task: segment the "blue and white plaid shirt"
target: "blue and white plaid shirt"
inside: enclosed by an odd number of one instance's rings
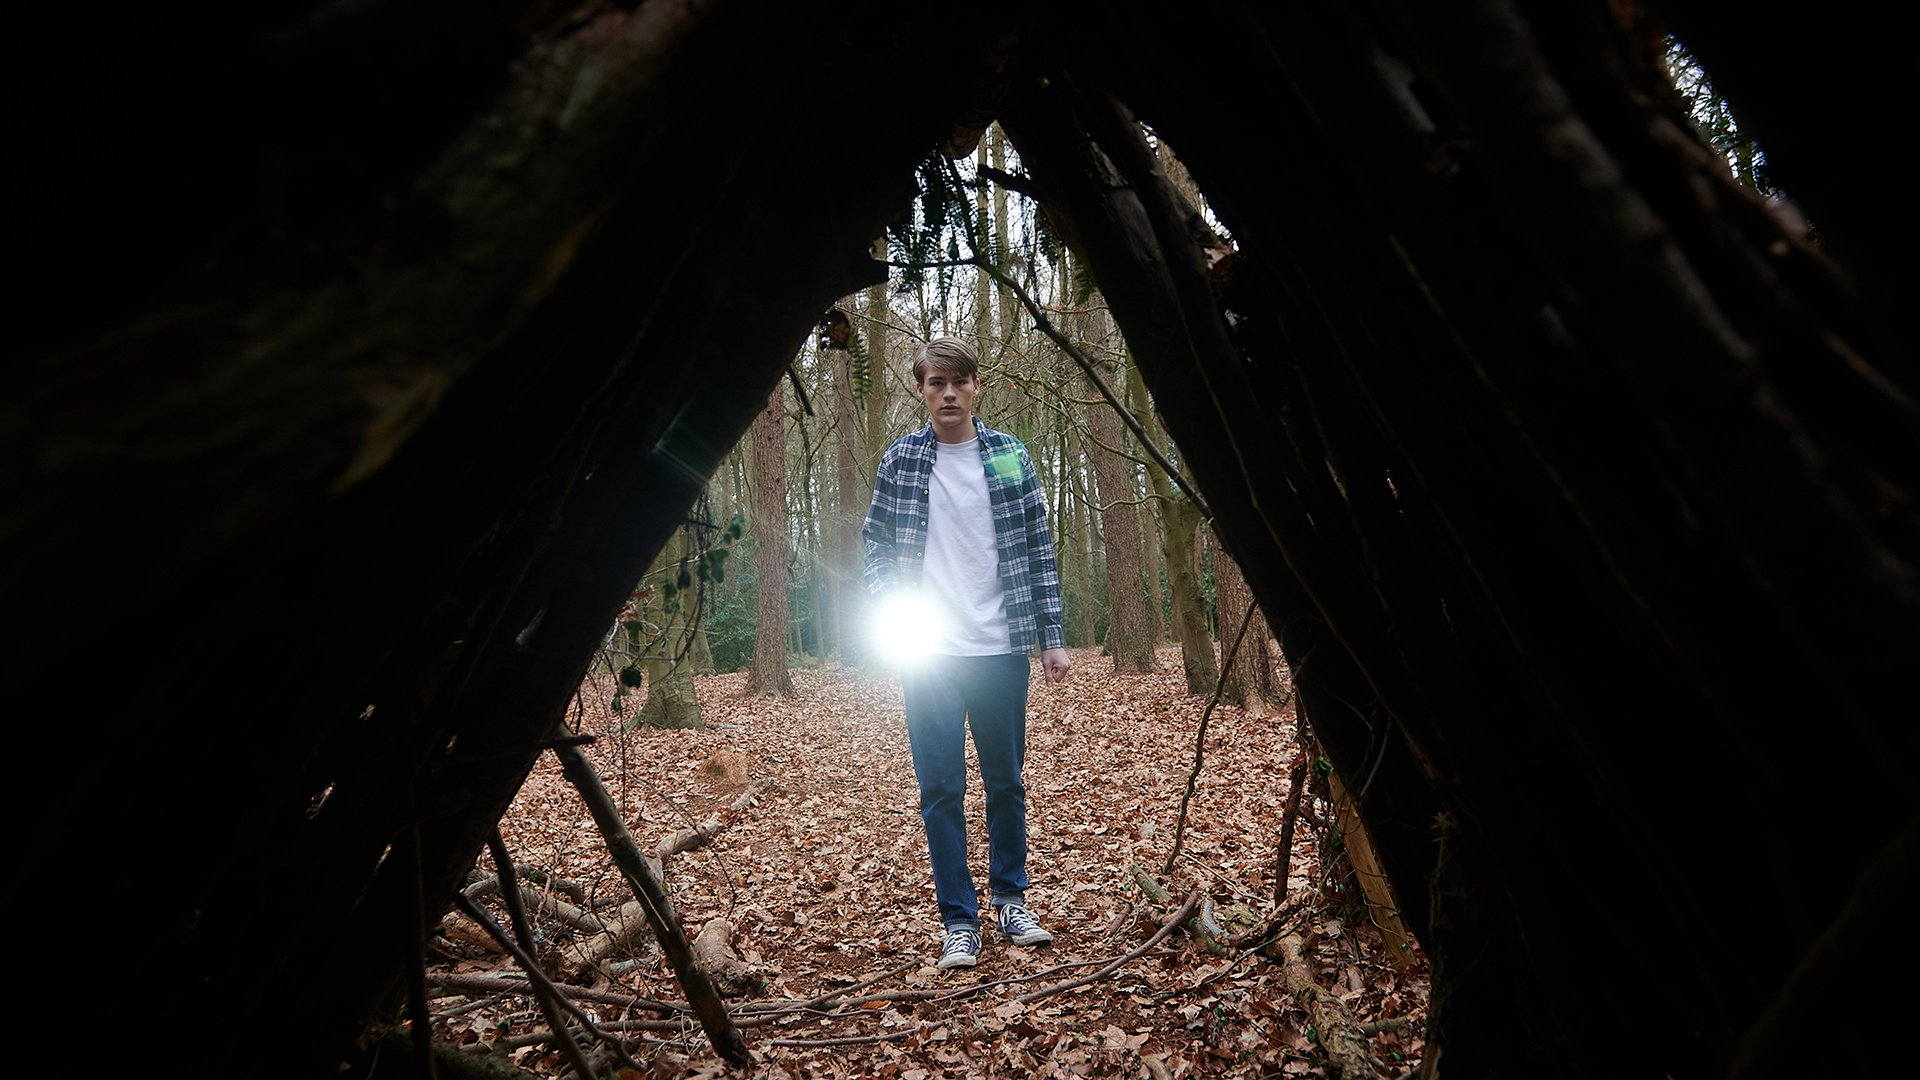
[[[988,428],[974,417],[993,520],[998,563],[1012,654],[1026,654],[1034,648],[1065,648],[1059,580],[1044,500],[1028,452],[1016,438]],[[865,547],[865,580],[870,592],[877,595],[895,586],[917,586],[924,565],[932,474],[938,445],[931,423],[895,441],[881,457],[873,497],[863,528]]]

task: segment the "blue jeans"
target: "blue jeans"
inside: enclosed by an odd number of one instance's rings
[[[1025,793],[1022,775],[1030,661],[1026,655],[933,657],[921,668],[901,674],[905,711],[940,918],[945,926],[979,926],[978,897],[969,866],[964,801],[966,786],[965,728],[971,727],[985,794],[988,835],[990,899],[994,903],[1023,903],[1027,887]]]

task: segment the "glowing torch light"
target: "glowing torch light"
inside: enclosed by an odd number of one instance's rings
[[[896,589],[884,596],[874,608],[869,625],[869,644],[874,653],[896,668],[903,669],[915,666],[927,659],[929,645],[938,635],[939,612],[917,592],[906,589]]]

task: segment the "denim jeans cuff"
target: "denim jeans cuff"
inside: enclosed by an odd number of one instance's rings
[[[991,898],[990,902],[991,906],[996,907],[1002,906],[1010,904],[1014,905],[1025,906],[1024,894],[1010,896],[1002,896],[996,895]]]
[[[981,926],[979,922],[971,922],[957,921],[945,924],[945,930],[950,932],[957,929],[968,929],[976,932],[980,932]]]

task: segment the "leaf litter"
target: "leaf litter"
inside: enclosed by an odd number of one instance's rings
[[[1039,1077],[1332,1076],[1305,1011],[1287,995],[1281,963],[1259,954],[1218,955],[1180,932],[1096,981],[1023,1003],[1013,999],[1093,972],[1144,944],[1189,891],[1202,890],[1214,911],[1272,912],[1278,834],[1297,748],[1291,710],[1257,718],[1224,703],[1215,707],[1179,860],[1161,881],[1206,699],[1186,693],[1177,648],[1162,647],[1154,674],[1116,674],[1096,649],[1073,649],[1074,675],[1057,688],[1036,677],[1030,694],[1027,762],[1030,905],[1056,937],[1051,947],[1018,948],[986,932],[979,966],[945,973],[934,969],[940,938],[897,679],[832,662],[794,668],[794,698],[746,697],[743,671],[696,679],[705,729],[623,729],[610,675],[589,678],[569,718],[643,851],[696,824],[719,824],[708,842],[664,860],[665,882],[690,940],[714,919],[732,923],[731,948],[759,978],[759,992],[728,1001],[756,1062],[749,1071],[722,1062],[689,1017],[632,1004],[686,999],[651,934],[640,934],[584,975],[575,948],[589,933],[544,906],[531,910],[538,959],[566,987],[598,990],[580,1003],[602,1028],[620,1031],[649,1076]],[[1295,832],[1286,900],[1301,909],[1279,929],[1308,937],[1314,978],[1369,1027],[1370,1063],[1380,1076],[1403,1076],[1423,1055],[1428,971],[1419,958],[1402,974],[1391,965],[1343,858],[1322,864],[1332,806],[1312,797]],[[585,809],[549,755],[537,765],[500,825],[518,871],[531,888],[608,918],[633,899]],[[538,1074],[565,1070],[533,999],[514,993],[443,989],[434,1006],[436,1032],[472,1051],[491,1050]],[[460,915],[448,916],[430,958],[429,983],[459,975],[518,976],[517,966]],[[976,769],[971,769],[967,807],[975,880],[985,882],[984,808]],[[1175,902],[1154,906],[1136,883],[1137,869],[1153,875]]]

